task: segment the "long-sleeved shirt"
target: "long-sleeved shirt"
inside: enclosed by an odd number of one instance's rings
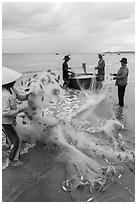
[[[117,73],[116,80],[115,86],[116,84],[116,86],[120,85],[121,86],[126,86],[127,84],[129,70],[126,64],[124,66],[120,67],[120,68]]]
[[[16,119],[16,115],[18,114],[17,103],[17,99],[21,101],[27,100],[27,95],[25,94],[20,94],[20,92],[15,88],[11,88],[11,94],[6,88],[2,88],[2,124],[14,124],[14,123]]]
[[[100,59],[98,62],[98,63],[97,67],[94,68],[98,70],[97,76],[97,80],[102,81],[104,81],[105,71],[105,63],[104,59]]]
[[[69,71],[68,64],[65,60],[62,65],[63,75],[63,80],[70,78],[69,77],[69,73],[68,75]]]
[[[96,68],[98,71],[98,75],[105,75],[105,63],[104,59],[100,59],[98,62],[98,64]]]

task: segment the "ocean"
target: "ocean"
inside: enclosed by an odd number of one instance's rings
[[[68,192],[64,192],[61,187],[61,183],[65,180],[65,171],[63,165],[54,161],[54,154],[50,154],[48,155],[43,144],[38,143],[37,145],[32,148],[28,148],[27,152],[22,155],[23,166],[19,167],[10,167],[3,169],[2,176],[2,200],[5,202],[75,202],[86,201],[87,192],[79,194],[74,192],[72,194]],[[127,145],[127,149],[134,150],[135,140],[135,55],[132,53],[123,53],[119,55],[115,53],[109,53],[104,55],[104,59],[106,64],[106,79],[110,77],[109,73],[116,73],[120,67],[120,58],[125,57],[128,59],[129,75],[128,85],[126,89],[125,98],[125,106],[122,114],[126,125],[126,130],[123,131],[124,139],[132,145]],[[50,69],[62,77],[62,66],[64,54],[49,54],[45,53],[41,54],[27,54],[2,54],[2,65],[20,72],[27,76],[28,73],[32,73],[46,71]],[[135,176],[126,165],[125,172],[120,181],[120,183],[115,183],[104,192],[97,192],[94,197],[95,202],[135,202],[134,192],[135,194]],[[94,66],[96,66],[98,61],[97,53],[81,53],[79,54],[71,54],[70,57],[69,65],[75,73],[83,73],[82,63],[86,63],[87,68],[87,72],[94,73]],[[109,113],[111,112],[108,107],[113,108],[117,102],[117,88],[113,82],[113,86],[109,87],[104,100],[99,105],[96,114],[101,118],[109,118]]]

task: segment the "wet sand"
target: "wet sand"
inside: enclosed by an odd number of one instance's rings
[[[54,159],[56,152],[49,155],[49,153],[46,149],[44,144],[38,143],[33,149],[29,149],[29,152],[21,156],[21,160],[24,164],[22,166],[16,167],[9,166],[8,168],[4,169],[2,175],[3,179],[2,200],[4,202],[77,202],[82,202],[86,201],[91,197],[93,197],[95,202],[127,202],[134,202],[134,197],[122,186],[117,183],[115,183],[109,188],[104,192],[100,192],[94,191],[92,196],[91,196],[87,187],[80,189],[76,189],[71,192],[66,192],[62,190],[61,185],[66,179],[66,175],[65,166],[60,163],[56,163]],[[121,183],[129,188],[134,193],[134,184],[135,186],[134,179],[135,181],[134,175],[129,169],[128,167],[123,167],[126,169],[124,174],[120,180]]]
[[[120,180],[121,184],[115,183],[109,188],[105,192],[101,192],[93,191],[93,194],[91,195],[88,188],[86,187],[82,189],[76,189],[71,192],[64,192],[61,186],[64,181],[68,178],[66,174],[65,167],[64,165],[60,163],[55,161],[56,151],[50,151],[46,147],[46,145],[39,142],[35,147],[31,149],[26,153],[21,156],[21,160],[23,163],[23,165],[19,167],[14,167],[10,166],[3,170],[2,176],[3,180],[2,196],[2,201],[5,202],[83,202],[87,201],[91,197],[93,197],[95,202],[134,202],[134,197],[131,193],[126,190],[126,187],[135,193],[135,177],[134,172],[130,171],[129,166],[124,165],[124,174]],[[130,133],[130,129],[129,132],[125,134],[127,141],[131,142],[127,147],[133,149],[134,137]],[[96,111],[96,114],[104,116],[104,108],[105,101],[100,104],[100,105]],[[127,109],[126,111],[129,116],[131,116],[131,109]],[[109,111],[106,110],[106,116],[109,116]],[[130,167],[133,169],[133,166]]]
[[[65,179],[65,170],[63,165],[58,163],[58,164],[55,163],[53,158],[54,154],[52,156],[48,155],[48,153],[45,148],[45,144],[37,143],[36,147],[34,149],[30,149],[29,152],[21,156],[21,160],[24,164],[18,167],[14,167],[10,166],[4,170],[2,175],[3,177],[3,182],[2,201],[5,202],[51,202],[55,201],[60,202],[71,202],[72,200],[70,194],[65,192],[61,189],[61,185],[62,183]]]
[[[94,198],[93,202],[134,202],[135,200],[134,196],[126,189],[126,187],[135,193],[135,176],[133,172],[129,168],[129,166],[124,165],[125,172],[120,181],[121,184],[115,183],[111,186],[104,192],[100,192],[94,191],[92,195],[90,195],[89,191],[86,187],[82,189],[76,189],[70,193],[63,191],[61,185],[67,178],[65,167],[63,164],[55,161],[56,151],[51,153],[47,149],[45,145],[46,144],[38,143],[35,147],[31,149],[25,154],[21,155],[21,161],[23,162],[23,166],[15,167],[10,166],[2,171],[2,201],[5,202],[82,202],[87,201],[90,197]],[[134,106],[130,106],[124,109],[124,113],[127,117],[127,127],[128,131],[123,132],[128,145],[128,149],[134,149],[135,140],[135,136],[134,111]],[[110,112],[111,104],[109,100],[109,92],[106,98],[103,102],[101,102],[96,111],[97,116],[109,119],[111,116]],[[117,102],[117,93],[116,88],[114,88],[112,97],[113,103]]]

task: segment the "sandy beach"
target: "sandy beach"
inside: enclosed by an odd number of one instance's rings
[[[21,155],[21,160],[23,163],[23,165],[19,167],[14,167],[10,166],[2,171],[2,177],[3,185],[2,192],[2,201],[5,202],[83,202],[87,201],[90,197],[93,197],[95,202],[134,202],[134,196],[126,189],[130,189],[132,193],[135,193],[135,183],[134,166],[127,166],[123,163],[124,164],[120,164],[124,167],[124,173],[119,181],[120,183],[115,182],[104,192],[99,192],[94,189],[92,196],[91,195],[87,186],[82,188],[77,188],[69,192],[65,192],[62,188],[62,184],[67,178],[66,170],[64,164],[55,160],[57,152],[56,148],[48,148],[48,143],[47,145],[40,142],[37,142],[35,147],[29,149],[27,153]],[[134,139],[134,135],[133,108],[132,104],[129,104],[129,107],[125,107],[124,113],[127,117],[127,125],[128,131],[123,130],[122,134],[124,134],[127,148],[133,150],[135,142]],[[95,111],[96,115],[101,118],[109,119],[111,117],[111,113],[110,109],[112,104],[107,102],[110,100],[110,93],[108,92],[105,99],[100,103]],[[113,87],[112,98],[116,98],[116,87]]]
[[[2,1],[2,8],[2,131],[2,202],[135,202],[135,2],[119,1],[111,2],[12,2]]]

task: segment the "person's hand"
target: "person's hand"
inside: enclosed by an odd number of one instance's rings
[[[22,113],[23,112],[23,108],[19,108],[18,111],[18,113]]]
[[[18,113],[20,113],[24,112],[25,113],[27,111],[28,107],[26,106],[22,107],[20,107],[18,111]]]
[[[37,94],[33,91],[31,91],[27,93],[27,99],[30,97],[28,96],[32,97],[30,96],[35,96]]]
[[[26,94],[27,100],[28,98],[32,93],[33,92],[29,92]]]
[[[118,77],[114,77],[113,80],[116,80],[117,78]]]

